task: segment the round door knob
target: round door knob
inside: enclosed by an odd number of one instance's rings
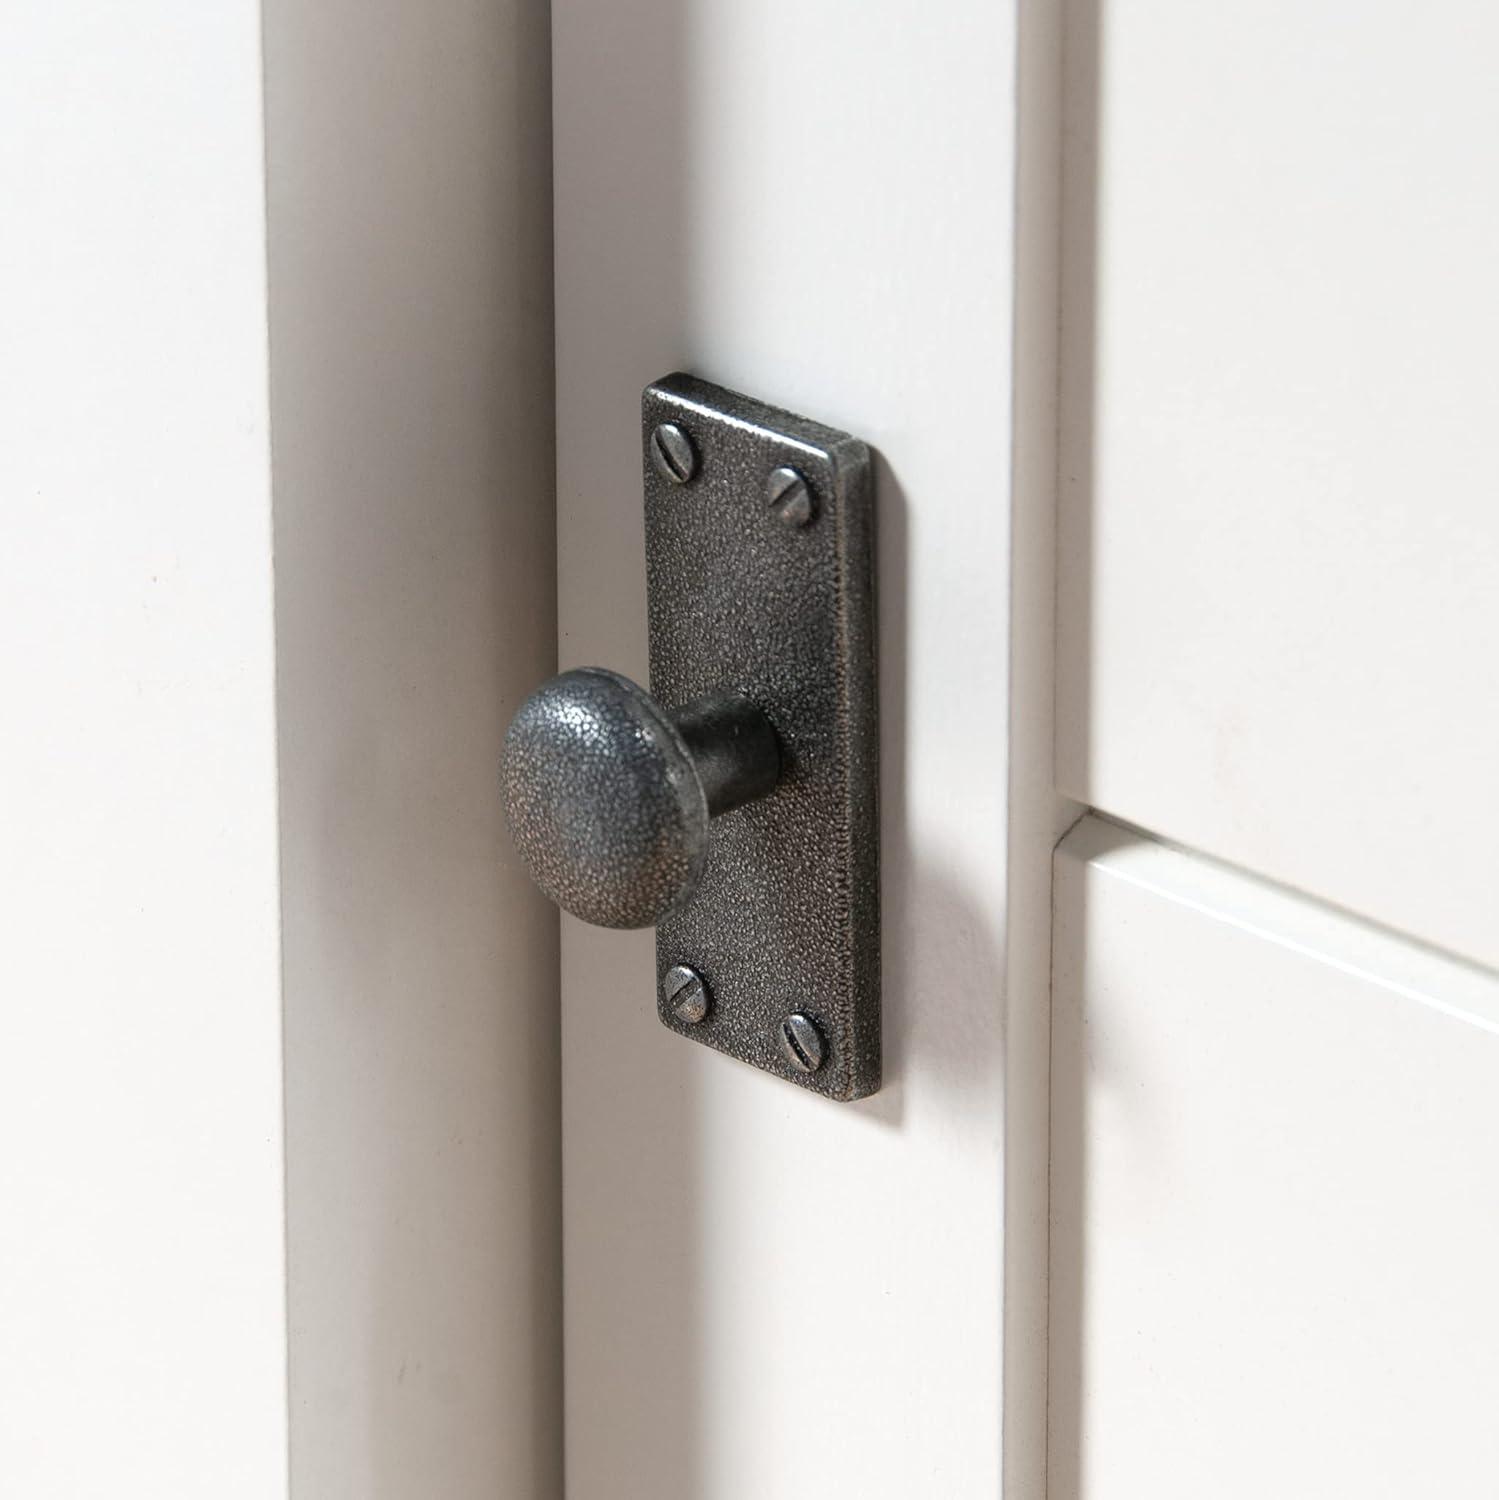
[[[774,730],[761,710],[734,690],[712,694],[676,711],[668,711],[631,680],[603,668],[570,670],[542,685],[519,709],[506,735],[503,776],[506,809],[515,842],[537,884],[557,903],[590,923],[615,928],[647,927],[692,898],[707,865],[709,818],[773,791],[780,774],[780,749]]]

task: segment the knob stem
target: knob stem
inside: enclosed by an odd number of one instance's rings
[[[782,772],[782,756],[777,734],[763,712],[738,691],[713,692],[673,712],[670,716],[689,753],[702,784],[710,816],[717,816],[773,792]]]

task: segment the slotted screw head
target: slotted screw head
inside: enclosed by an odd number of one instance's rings
[[[811,489],[806,480],[796,469],[788,466],[781,466],[772,471],[767,481],[766,492],[768,504],[781,522],[789,528],[798,529],[809,524],[815,513],[815,502]]]
[[[698,1024],[706,1018],[711,1004],[711,991],[698,972],[686,965],[678,965],[669,969],[662,982],[662,992],[665,1002],[677,1019],[687,1024]]]
[[[782,1022],[779,1029],[779,1043],[784,1058],[791,1067],[802,1073],[813,1074],[823,1066],[826,1054],[825,1041],[815,1021],[803,1012],[789,1014]]]
[[[673,483],[682,484],[691,479],[697,468],[697,455],[691,439],[686,430],[676,423],[660,423],[652,432],[649,445],[650,455],[653,466],[662,477]]]

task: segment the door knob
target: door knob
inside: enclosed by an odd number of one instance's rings
[[[729,689],[709,694],[672,712],[627,677],[602,668],[589,667],[565,672],[542,685],[519,709],[506,736],[503,777],[506,810],[517,847],[536,882],[551,899],[585,921],[611,928],[649,927],[690,900],[702,880],[708,857],[710,819],[772,792],[780,776],[781,754],[775,730],[763,712],[742,693]]]
[[[603,667],[570,670],[544,684],[520,707],[506,735],[501,781],[514,842],[535,880],[554,901],[590,923],[612,928],[656,926],[656,1012],[666,1028],[815,1092],[845,1102],[871,1095],[881,1084],[879,845],[873,470],[870,451],[857,437],[679,373],[652,384],[643,394],[640,438],[651,693]]]

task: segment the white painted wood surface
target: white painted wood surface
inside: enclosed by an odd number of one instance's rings
[[[1010,1352],[1033,1358],[1006,1418],[1003,1359],[1007,1254],[1045,1234],[1034,1153],[1044,1162],[1044,984],[1049,798],[1019,836],[1009,821],[1012,463],[1041,492],[1049,445],[1012,449],[1016,14],[1012,5],[658,0],[628,7],[564,0],[554,6],[561,661],[647,670],[638,397],[648,380],[681,367],[859,433],[878,449],[887,1087],[871,1101],[836,1107],[671,1035],[655,1020],[652,935],[600,931],[563,918],[567,1469],[572,1500],[797,1500],[834,1495],[990,1500],[1000,1492],[1002,1438],[1013,1496],[1039,1494],[1040,1348],[1012,1338]],[[1026,701],[1049,702],[1049,561],[1043,520],[1025,530],[1025,607],[1039,622],[1019,648]],[[1030,898],[1031,921],[1009,940],[1009,878]],[[1022,403],[1028,421],[1049,408],[1045,379]],[[1016,748],[1026,787],[1035,779],[1036,743]],[[1006,1151],[1008,1110],[1030,1111],[1031,1130],[1010,1134]],[[1046,715],[1024,724],[1049,759]],[[1026,335],[1044,360],[1049,337],[1042,317]],[[1026,985],[1007,987],[1007,963],[1024,969]]]
[[[1496,346],[1499,342],[1499,19],[1481,0],[1347,5],[1328,0],[1070,0],[1058,747],[1063,790],[1132,822],[1252,868],[1460,953],[1499,965],[1499,537]]]
[[[286,1494],[280,991],[258,7],[151,0],[124,8],[19,0],[0,19],[0,195],[7,225],[0,241],[0,996],[0,1493],[28,1500],[80,1500],[127,1495],[273,1500]]]
[[[421,5],[269,0],[265,10],[278,657],[284,893],[292,1490],[297,1500],[556,1500],[560,1495],[560,1233],[556,914],[527,881],[507,838],[498,793],[499,746],[511,711],[554,666],[555,552],[552,495],[548,32],[542,0],[424,0]]]
[[[1053,1203],[1051,1500],[1349,1495],[1491,1497],[1499,1467],[1499,1170],[1499,978],[1207,861],[1088,818],[1058,852],[1053,1050]]]
[[[555,919],[515,867],[499,821],[496,758],[509,709],[554,660],[545,5],[203,5],[154,0],[127,7],[21,1],[0,19],[0,275],[0,1183],[0,1494],[20,1500],[284,1500],[288,1493],[287,1357],[291,1353],[291,1493],[308,1500],[560,1495],[559,1240]],[[283,1053],[281,912],[284,901],[287,1022]],[[283,1083],[291,1211],[283,1182]]]

